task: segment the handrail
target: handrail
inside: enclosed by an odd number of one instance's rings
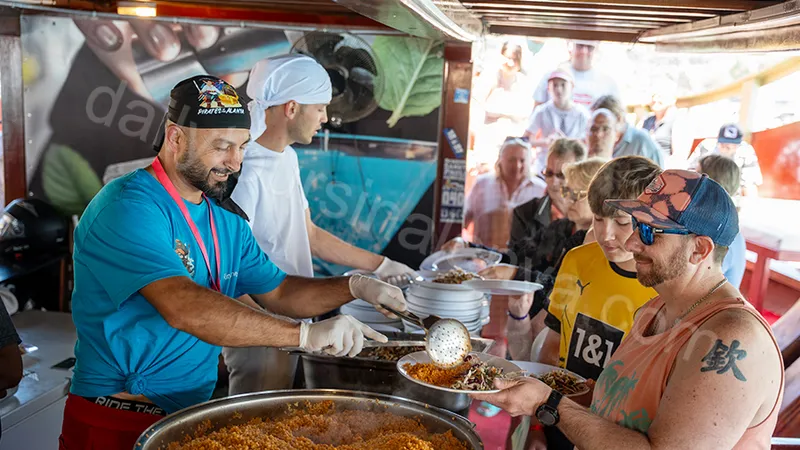
[[[750,81],[754,81],[761,86],[777,81],[800,70],[800,57],[792,57],[773,66],[755,74],[748,75],[725,86],[702,93],[690,96],[679,98],[676,105],[680,108],[691,107],[709,103],[730,97],[741,93],[742,87]]]
[[[678,98],[675,105],[679,108],[687,108],[710,103],[740,94],[744,85],[749,82],[755,81],[758,86],[763,86],[779,80],[800,70],[800,56],[795,56],[787,59],[757,73],[746,76],[732,82],[724,86],[701,93],[689,96]],[[627,106],[628,112],[633,112],[638,108],[647,108],[647,105],[635,104],[631,104]]]
[[[775,437],[772,437],[771,442],[772,446],[781,446],[800,447],[800,438]]]

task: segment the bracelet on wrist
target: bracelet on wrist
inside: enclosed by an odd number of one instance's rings
[[[513,314],[509,309],[507,312],[509,317],[510,317],[515,320],[520,321],[527,319],[529,317],[527,314],[522,316],[517,316]]]

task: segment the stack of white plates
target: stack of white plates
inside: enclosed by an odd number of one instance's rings
[[[401,320],[388,318],[379,312],[370,304],[360,299],[356,299],[342,306],[340,309],[341,314],[345,314],[353,316],[354,318],[380,332],[401,331],[403,327]]]
[[[489,318],[489,302],[486,295],[461,285],[436,283],[423,281],[416,282],[407,290],[406,297],[409,311],[421,317],[433,315],[443,318],[455,319],[463,323],[473,336],[477,336]],[[421,331],[420,326],[403,320],[404,331],[409,332]]]

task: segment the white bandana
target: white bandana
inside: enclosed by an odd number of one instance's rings
[[[332,89],[329,76],[324,68],[312,58],[303,55],[294,54],[261,60],[251,70],[246,92],[252,100],[248,105],[251,117],[251,126],[250,131],[251,137],[254,141],[263,134],[266,129],[265,120],[265,110],[270,107],[284,104],[290,101],[294,101],[300,104],[328,104],[332,98]]]
[[[604,108],[599,108],[593,112],[590,119],[590,123],[598,116],[603,115],[608,119],[613,121],[616,123],[618,119],[614,113],[608,109]],[[249,89],[248,92],[249,95]],[[252,111],[251,114],[252,117]]]

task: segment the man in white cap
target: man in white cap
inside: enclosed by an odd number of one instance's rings
[[[603,95],[612,95],[619,96],[619,90],[616,82],[612,77],[593,68],[595,54],[599,43],[595,41],[570,41],[568,45],[570,57],[569,63],[560,68],[573,74],[574,82],[573,101],[588,108],[592,105],[597,98]],[[548,90],[549,73],[539,83],[534,94],[534,99],[537,106],[548,101],[551,97]]]
[[[573,102],[574,79],[569,71],[559,69],[552,72],[548,79],[548,90],[550,98],[547,102],[536,107],[530,119],[528,127],[523,136],[534,146],[539,148],[534,166],[534,173],[539,174],[545,169],[549,142],[559,138],[570,138],[583,140],[586,136],[586,129],[590,114],[586,108]]]
[[[332,98],[332,87],[326,70],[312,58],[301,55],[287,55],[260,61],[252,68],[246,92],[252,100],[249,105],[252,121],[250,133],[252,141],[247,146],[241,175],[231,197],[249,217],[254,236],[262,249],[279,268],[291,275],[313,276],[312,255],[333,263],[370,271],[385,280],[412,274],[413,270],[405,265],[351,245],[315,225],[311,220],[308,205],[301,182],[297,155],[291,145],[298,142],[308,145],[327,119],[326,108]],[[235,394],[264,390],[291,388],[297,359],[276,349],[258,348],[224,348],[223,354],[230,373],[229,394]]]

